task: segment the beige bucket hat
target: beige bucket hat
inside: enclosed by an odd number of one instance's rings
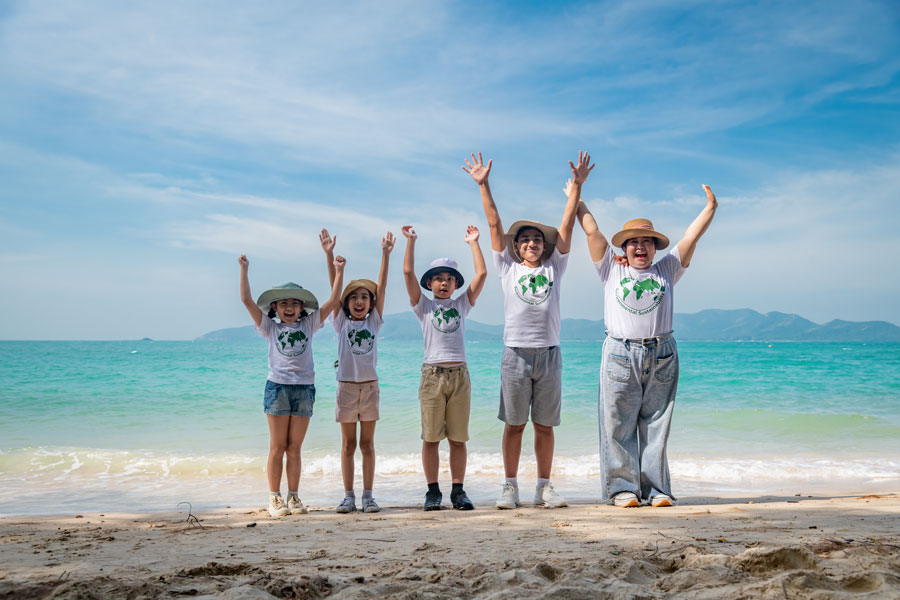
[[[360,288],[364,288],[370,292],[373,302],[376,300],[377,284],[371,280],[365,279],[356,279],[350,281],[345,287],[341,295],[340,300],[342,307],[348,295],[353,291]]]

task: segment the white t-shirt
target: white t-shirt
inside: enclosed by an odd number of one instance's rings
[[[604,257],[594,265],[604,286],[604,322],[609,335],[618,338],[649,338],[672,332],[673,314],[673,288],[685,271],[676,245],[667,255],[647,269],[641,270],[616,264],[612,247],[608,246]]]
[[[384,322],[374,307],[364,320],[355,321],[346,316],[342,308],[336,317],[332,317],[332,324],[337,334],[338,340],[338,367],[336,377],[338,381],[360,382],[377,380],[376,366],[377,360],[377,335]]]
[[[554,248],[552,255],[537,268],[529,268],[514,260],[506,248],[501,252],[493,251],[494,263],[499,275],[504,295],[505,323],[504,334],[504,344],[509,347],[539,348],[559,345],[560,317],[560,308],[559,304],[561,279],[566,269],[569,254],[560,254],[558,249]]]
[[[424,364],[434,364],[453,362],[466,362],[464,341],[465,319],[472,307],[468,300],[468,294],[464,292],[455,299],[426,298],[425,294],[421,294],[418,303],[412,308],[420,322],[424,337]]]
[[[293,385],[314,383],[314,365],[311,346],[312,335],[323,326],[320,317],[319,309],[292,324],[276,322],[263,314],[258,329],[259,333],[269,341],[268,358],[269,370],[268,380],[276,383]]]

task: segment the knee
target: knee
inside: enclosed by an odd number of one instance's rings
[[[508,423],[505,427],[505,432],[509,435],[521,436],[527,424],[517,425],[509,425]]]
[[[355,437],[351,438],[344,438],[342,441],[342,452],[345,454],[354,454],[356,450],[357,445],[357,441]]]
[[[448,441],[451,451],[458,450],[465,450],[466,446],[466,442],[458,442],[451,440],[448,439]]]
[[[534,430],[536,435],[545,436],[552,436],[554,431],[554,427],[550,426],[541,425],[536,423],[533,423]]]
[[[360,440],[359,445],[360,451],[365,455],[369,455],[374,454],[374,441],[371,439],[363,439],[365,440]]]
[[[278,456],[282,456],[286,453],[288,446],[287,442],[283,440],[270,440],[270,455]]]

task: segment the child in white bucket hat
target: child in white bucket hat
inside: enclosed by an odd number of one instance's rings
[[[244,254],[238,258],[240,266],[240,297],[259,332],[269,342],[268,361],[269,368],[264,397],[264,406],[270,433],[270,445],[267,466],[269,493],[268,509],[271,516],[278,517],[288,514],[304,514],[306,510],[299,498],[299,483],[301,472],[301,448],[312,414],[315,400],[314,371],[311,342],[313,334],[322,327],[324,319],[338,302],[342,283],[345,260],[340,256],[334,259],[335,278],[329,299],[321,306],[311,292],[292,282],[268,289],[254,302],[248,279],[249,261]],[[280,486],[282,471],[286,471],[288,486],[287,502],[281,497]]]
[[[533,426],[538,478],[533,505],[548,508],[565,507],[566,502],[550,483],[555,440],[554,427],[560,425],[562,362],[559,345],[560,317],[560,284],[566,269],[574,225],[578,194],[591,169],[589,155],[580,151],[578,165],[569,164],[575,184],[566,204],[559,230],[533,221],[518,221],[505,232],[488,183],[492,160],[485,165],[481,156],[472,155],[463,168],[479,186],[484,211],[489,225],[494,259],[504,296],[504,350],[501,365],[501,392],[498,418],[505,423],[502,441],[502,452],[506,477],[501,495],[496,504],[497,508],[510,509],[520,506],[517,476],[524,430],[530,418]]]
[[[453,299],[452,294],[465,283],[455,261],[449,258],[437,258],[417,281],[414,268],[414,250],[417,234],[410,224],[400,229],[407,240],[403,271],[411,306],[423,330],[425,350],[419,389],[422,431],[422,461],[428,488],[423,507],[426,511],[441,509],[442,494],[438,483],[440,441],[446,437],[449,443],[452,486],[450,499],[454,510],[472,510],[474,506],[463,488],[467,458],[468,427],[470,408],[471,386],[466,361],[464,339],[465,319],[483,288],[486,277],[486,265],[478,242],[479,234],[477,227],[468,226],[465,241],[472,250],[475,273],[466,291]],[[422,294],[420,287],[432,292],[433,299]]]
[[[336,512],[343,514],[357,511],[354,486],[357,439],[362,459],[363,491],[361,501],[362,512],[375,513],[381,510],[373,495],[375,460],[374,434],[376,423],[380,416],[380,391],[377,373],[377,337],[382,324],[390,255],[396,240],[390,231],[381,240],[382,259],[377,284],[369,279],[354,279],[347,284],[332,312],[332,324],[338,338],[337,386],[335,420],[340,424],[342,441],[341,466],[344,497],[336,507]],[[320,240],[329,268],[329,277],[334,280],[333,251],[337,236],[332,237],[326,229],[321,229]]]

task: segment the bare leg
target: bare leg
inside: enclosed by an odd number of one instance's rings
[[[288,433],[290,420],[290,416],[275,415],[266,415],[270,434],[270,442],[269,453],[267,463],[267,477],[270,492],[275,492],[280,490],[280,483],[284,466],[283,461],[288,444]]]
[[[362,456],[363,486],[363,490],[372,490],[373,486],[375,467],[374,433],[376,421],[364,421],[360,423],[360,431],[359,445]]]
[[[554,451],[555,439],[553,427],[541,425],[533,422],[534,434],[534,448],[536,457],[538,473],[538,478],[549,479],[551,473]]]
[[[355,422],[353,423],[340,423],[342,434],[341,466],[344,491],[353,490],[355,470],[355,455],[357,444],[357,427]]]
[[[449,444],[450,464],[452,483],[463,483],[467,464],[467,451],[465,442],[456,442],[448,440]]]
[[[302,468],[301,449],[310,421],[310,417],[290,417],[288,432],[286,454],[286,472],[288,484],[288,491],[297,491],[299,488],[299,482]]]
[[[515,426],[506,424],[504,430],[502,441],[502,451],[505,474],[506,478],[515,478],[517,474],[521,451],[523,431],[526,425],[519,425]]]
[[[438,482],[439,474],[439,446],[440,442],[431,442],[423,441],[422,446],[422,462],[427,484]]]

